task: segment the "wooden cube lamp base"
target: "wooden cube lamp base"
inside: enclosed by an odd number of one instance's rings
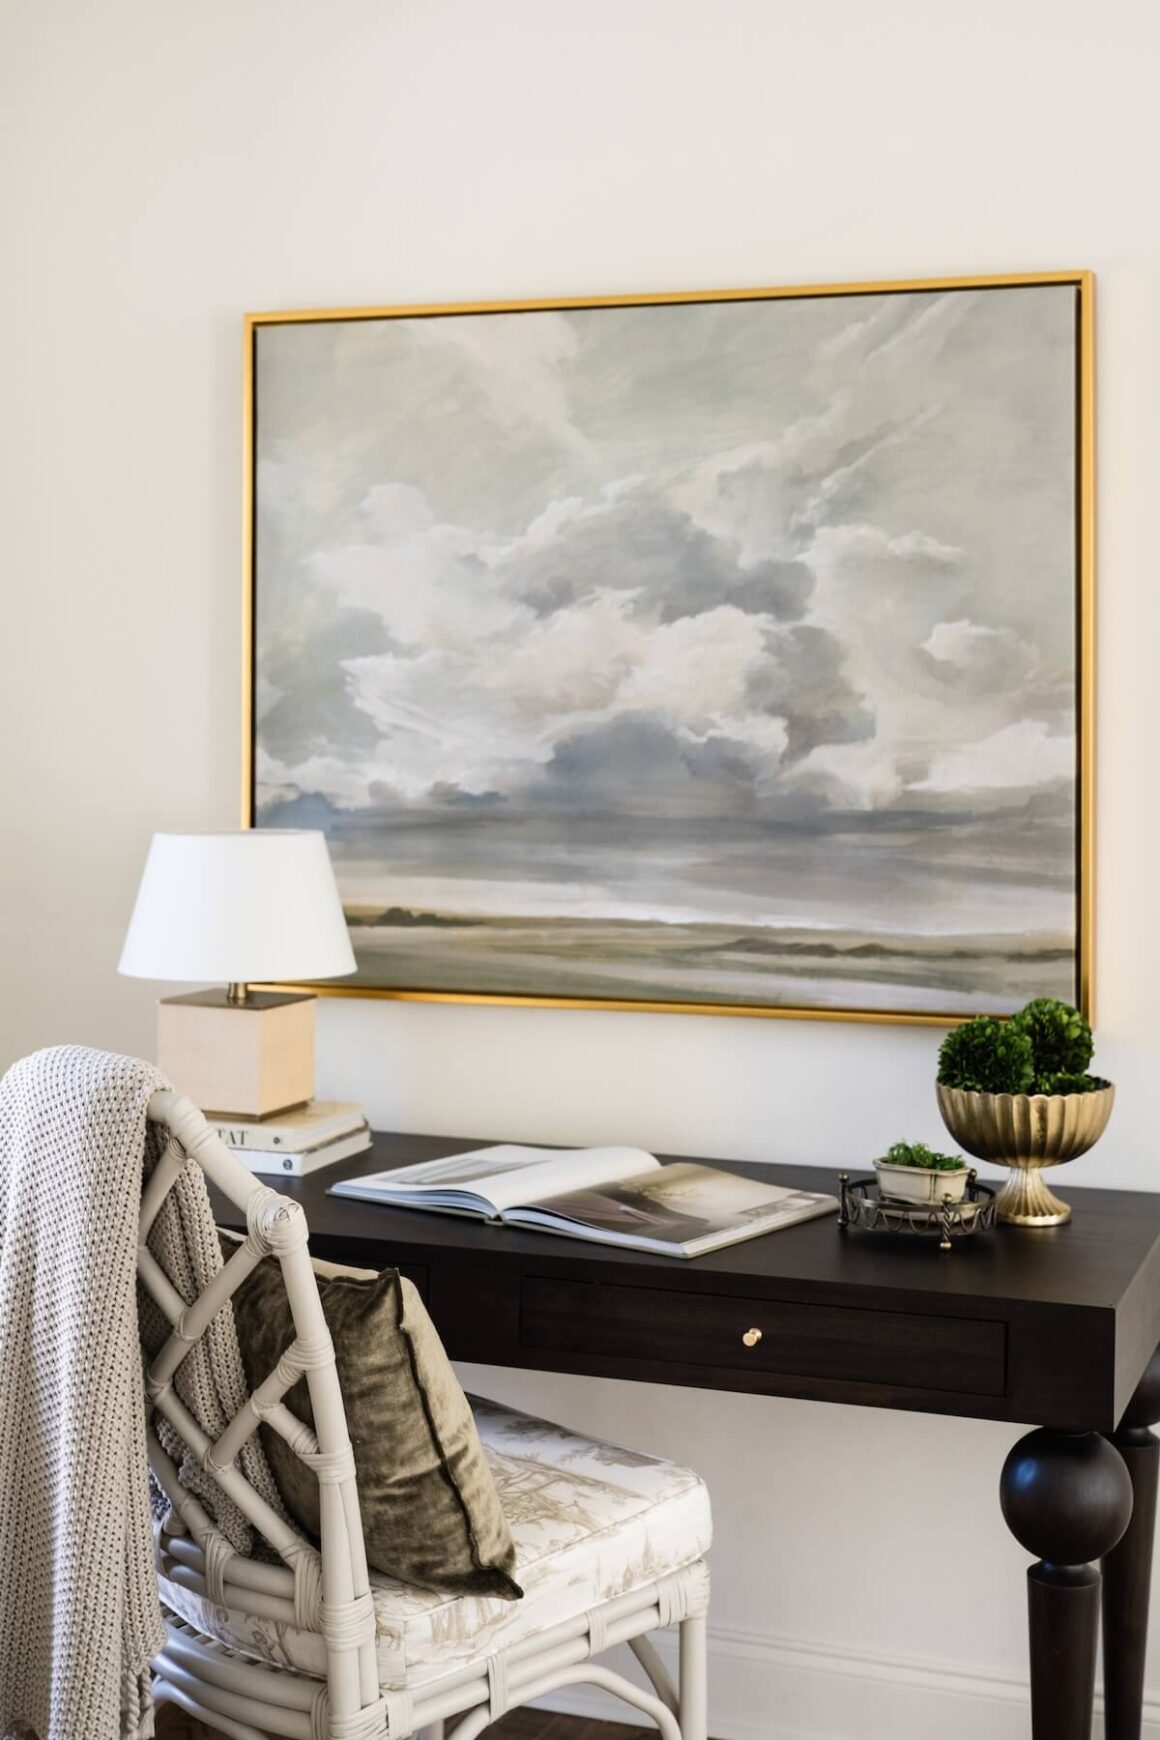
[[[314,995],[252,991],[244,1003],[230,1003],[223,987],[161,1000],[158,1005],[158,1066],[177,1089],[206,1112],[260,1118],[309,1102],[314,1095]]]

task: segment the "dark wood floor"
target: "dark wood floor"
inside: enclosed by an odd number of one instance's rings
[[[651,1728],[638,1728],[631,1725],[550,1713],[531,1709],[522,1709],[510,1713],[486,1731],[500,1740],[650,1740],[655,1740],[656,1730]]]
[[[510,1713],[486,1731],[491,1740],[646,1740],[655,1735],[655,1730],[622,1724],[556,1714],[530,1709],[522,1709]],[[218,1740],[217,1731],[207,1728],[170,1705],[163,1705],[158,1712],[156,1733],[159,1740]]]

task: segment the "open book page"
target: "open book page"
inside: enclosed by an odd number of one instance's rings
[[[334,1185],[331,1193],[397,1205],[436,1208],[497,1215],[522,1203],[537,1201],[580,1188],[591,1190],[625,1176],[659,1169],[659,1162],[642,1150],[627,1147],[557,1150],[505,1144],[406,1167],[384,1171]]]
[[[504,1222],[676,1255],[692,1256],[838,1209],[834,1196],[787,1189],[744,1176],[681,1161],[597,1186],[590,1186],[515,1207],[504,1214]]]

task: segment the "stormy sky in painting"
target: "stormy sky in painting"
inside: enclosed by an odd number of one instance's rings
[[[1074,671],[1074,290],[1056,287],[273,326],[258,333],[257,805],[263,822],[319,822],[366,867],[377,855],[408,897],[476,910],[745,915],[749,922],[903,925],[907,909],[892,881],[920,854],[934,880],[909,913],[918,930],[1067,929],[1073,888]],[[518,820],[544,850],[501,854],[484,845]],[[817,871],[818,907],[801,886]]]

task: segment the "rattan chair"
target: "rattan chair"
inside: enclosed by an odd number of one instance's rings
[[[586,1442],[549,1427],[538,1466],[562,1515],[593,1506],[600,1468],[622,1455],[634,1490],[613,1495],[608,1511],[579,1526],[555,1570],[547,1553],[535,1577],[516,1559],[527,1592],[522,1603],[428,1595],[368,1574],[354,1465],[334,1355],[308,1250],[306,1221],[300,1205],[264,1186],[231,1154],[189,1100],[159,1092],[149,1104],[149,1118],[169,1131],[165,1150],[142,1192],[139,1280],[173,1330],[146,1366],[150,1464],[172,1508],[158,1534],[158,1571],[169,1640],[155,1662],[155,1692],[234,1740],[394,1740],[453,1721],[455,1740],[471,1740],[504,1712],[577,1682],[603,1687],[653,1721],[665,1740],[706,1740],[707,1503],[702,1485],[684,1470],[598,1445],[595,1478],[571,1473]],[[172,1380],[182,1361],[252,1268],[271,1252],[281,1264],[296,1338],[217,1439],[212,1442],[180,1400]],[[148,1234],[169,1191],[191,1161],[246,1215],[248,1236],[197,1299],[184,1299],[148,1247]],[[262,1422],[280,1434],[319,1479],[321,1547],[305,1539],[256,1492],[237,1466],[238,1451]],[[166,1420],[281,1561],[236,1554],[199,1500],[184,1487],[155,1430],[157,1414]],[[592,1658],[623,1642],[630,1645],[654,1690],[647,1692]],[[675,1688],[648,1634],[676,1622],[680,1628],[679,1684]],[[311,1432],[286,1408],[282,1398],[305,1374],[316,1424]],[[419,1625],[428,1641],[425,1651],[400,1647]]]

